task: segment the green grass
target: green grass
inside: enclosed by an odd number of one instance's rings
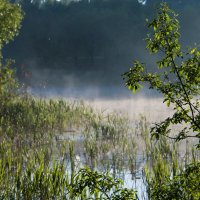
[[[130,120],[117,113],[104,113],[87,106],[81,101],[70,101],[62,100],[42,99],[26,95],[18,94],[16,90],[8,90],[4,88],[4,92],[0,94],[0,199],[28,199],[40,200],[53,199],[85,199],[89,198],[98,199],[136,199],[135,190],[123,188],[123,183],[116,177],[123,177],[124,173],[131,172],[134,182],[137,178],[138,164],[138,154],[143,154],[143,173],[142,177],[144,181],[149,199],[167,199],[170,195],[169,191],[171,190],[177,195],[177,199],[188,198],[198,199],[199,197],[197,180],[199,175],[199,151],[187,142],[184,153],[179,149],[179,145],[163,136],[157,141],[151,139],[150,130],[150,125],[143,115],[132,129]],[[76,156],[80,156],[81,160],[78,166]],[[195,169],[195,175],[192,171],[188,172],[189,169]],[[184,192],[184,194],[176,193],[179,190]],[[188,189],[181,183],[187,183]],[[184,175],[189,172],[189,179]],[[66,136],[68,136],[64,139],[58,139]],[[192,167],[187,165],[192,163]],[[73,139],[74,136],[79,139]],[[165,193],[165,197],[161,196]]]

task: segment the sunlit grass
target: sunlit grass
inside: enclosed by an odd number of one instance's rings
[[[145,186],[143,190],[144,196],[148,197],[153,199],[153,192],[156,191],[158,185],[162,185],[183,173],[188,164],[192,162],[198,164],[199,160],[199,152],[187,142],[183,152],[182,150],[184,145],[179,145],[173,141],[161,136],[159,141],[152,140],[150,132],[150,124],[144,114],[137,121],[132,122],[126,117],[116,112],[103,112],[87,105],[82,101],[68,101],[60,99],[55,100],[49,99],[42,99],[29,96],[16,95],[12,99],[5,101],[1,100],[0,143],[1,147],[0,158],[1,199],[85,199],[90,197],[107,198],[105,194],[100,189],[92,193],[88,185],[80,190],[80,187],[78,193],[74,193],[74,188],[77,181],[81,181],[81,176],[76,176],[81,168],[87,166],[93,171],[86,171],[91,174],[98,170],[99,172],[108,173],[114,178],[124,178],[126,173],[132,174],[132,181],[137,181],[138,178],[142,179]],[[118,186],[113,183],[114,191]],[[119,186],[122,191],[122,184]],[[142,161],[138,159],[142,156]],[[111,195],[111,191],[107,192]]]

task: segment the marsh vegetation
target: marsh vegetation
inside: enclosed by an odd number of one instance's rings
[[[168,136],[168,132],[160,126],[156,125],[156,140],[152,140],[152,128],[144,113],[134,122],[116,112],[102,112],[91,107],[80,101],[68,101],[60,99],[42,99],[29,95],[18,83],[13,70],[10,66],[10,61],[4,62],[1,59],[0,72],[0,190],[0,199],[5,200],[15,199],[19,200],[76,199],[110,199],[114,200],[139,199],[191,199],[198,200],[200,196],[200,166],[199,162],[200,156],[198,148],[199,114],[197,113],[199,105],[197,100],[195,106],[189,102],[187,98],[181,99],[189,104],[184,105],[196,110],[192,116],[190,131],[197,133],[194,141],[181,132],[183,138],[177,137],[173,140]],[[0,0],[0,7],[5,11],[3,17],[7,20],[0,30],[2,38],[0,36],[0,46],[12,39],[17,32],[22,18],[22,13],[19,6],[11,4],[4,0]],[[191,110],[179,113],[180,108],[173,119],[174,125],[179,124],[181,119],[188,123]],[[199,84],[197,75],[196,79],[191,81],[193,92],[199,92],[195,84]],[[196,49],[190,53],[199,59],[200,55]],[[171,99],[166,95],[166,101],[174,102],[175,97]],[[132,89],[136,90],[137,83],[133,81]],[[167,9],[165,3],[161,9]],[[17,12],[12,13],[12,9]]]
[[[84,105],[84,102],[68,102],[61,100],[43,100],[26,96],[16,96],[10,101],[4,102],[1,120],[1,145],[0,152],[1,160],[0,164],[1,170],[1,199],[85,199],[90,198],[99,199],[117,199],[116,196],[127,195],[126,199],[132,195],[132,199],[136,199],[135,191],[138,191],[137,198],[146,199],[157,199],[153,192],[168,181],[174,181],[175,177],[179,182],[179,174],[184,173],[187,166],[192,162],[196,167],[200,157],[199,152],[189,141],[182,144],[177,143],[163,136],[159,141],[151,141],[150,126],[145,116],[141,116],[133,127],[128,119],[116,113],[111,113],[105,114]],[[197,173],[192,178],[199,179],[199,172],[197,167]],[[125,180],[125,186],[119,180]],[[199,197],[199,191],[197,190],[195,195]],[[123,190],[126,187],[131,190]],[[189,192],[185,188],[187,196]],[[126,193],[121,194],[122,190]]]

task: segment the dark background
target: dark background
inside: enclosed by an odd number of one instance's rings
[[[4,48],[4,58],[11,58],[15,59],[15,66],[19,80],[34,91],[42,93],[49,91],[62,95],[70,96],[84,96],[87,94],[93,96],[125,96],[129,94],[124,85],[121,74],[129,69],[132,65],[133,60],[137,59],[147,63],[150,70],[155,70],[154,63],[157,57],[149,55],[145,48],[145,44],[144,39],[150,30],[147,29],[145,19],[155,17],[156,10],[159,6],[161,0],[147,0],[145,5],[136,0],[89,0],[72,1],[67,0],[55,1],[31,1],[25,0],[19,2],[24,10],[25,14],[19,36],[11,43]],[[181,40],[183,47],[194,46],[194,43],[200,44],[200,0],[168,0],[169,5],[179,14],[182,35]]]

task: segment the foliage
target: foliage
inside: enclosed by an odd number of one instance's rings
[[[178,175],[174,176],[172,180],[169,175],[166,174],[164,178],[162,180],[158,181],[155,179],[153,179],[150,185],[150,198],[153,200],[166,200],[170,199],[175,200],[189,200],[187,199],[199,200],[200,196],[200,184],[198,180],[200,180],[200,163],[198,162],[199,163],[195,163],[188,165],[184,171]]]
[[[10,67],[13,62],[12,60],[6,60],[6,62],[2,65],[0,67],[0,93],[1,107],[3,103],[3,102],[7,102],[13,98],[17,93],[18,83],[15,77],[15,71],[10,68],[12,67]]]
[[[149,83],[151,89],[155,89],[164,96],[164,102],[166,102],[167,106],[171,106],[174,110],[173,116],[167,118],[163,121],[155,124],[151,131],[154,137],[158,139],[160,135],[164,135],[177,141],[191,137],[200,138],[200,104],[199,100],[200,90],[200,51],[196,48],[189,49],[185,54],[181,49],[181,46],[179,42],[180,35],[179,30],[179,23],[177,19],[177,15],[168,7],[166,3],[162,3],[157,16],[154,20],[148,23],[148,27],[153,28],[153,33],[146,39],[147,43],[147,49],[152,53],[158,53],[162,57],[157,63],[157,68],[162,69],[160,73],[150,73],[146,72],[146,65],[137,61],[134,62],[134,67],[130,68],[130,71],[125,73],[123,76],[126,82],[127,87],[134,92],[139,90],[142,86],[141,83],[145,82]],[[171,135],[171,125],[180,125],[183,127],[177,134]]]
[[[178,152],[178,145],[175,141],[165,137],[166,136],[161,136],[161,138],[152,145],[150,149],[151,154],[146,162],[146,166],[144,168],[145,177],[146,185],[146,190],[148,195],[148,199],[154,200],[165,199],[163,200],[174,199],[172,200],[191,199],[198,200],[200,197],[200,183],[199,185],[200,171],[199,152],[196,148],[188,149],[188,142],[186,142],[186,151],[183,157],[183,150]],[[155,142],[151,140],[151,143]],[[150,141],[150,134],[149,139]]]
[[[99,198],[102,199],[113,200],[117,200],[136,199],[136,195],[134,191],[129,189],[123,189],[122,187],[123,183],[121,180],[117,179],[113,179],[108,173],[106,174],[99,174],[101,173],[91,171],[89,168],[84,168],[79,171],[79,172],[75,177],[75,181],[74,185],[73,194],[77,194],[81,193],[84,188],[88,187],[91,194],[95,194],[95,192],[99,192],[102,193]]]
[[[2,49],[3,45],[7,43],[15,37],[18,33],[18,31],[20,27],[21,21],[23,17],[23,14],[19,5],[15,4],[11,4],[9,1],[5,0],[0,0],[0,39],[0,50]]]
[[[7,43],[15,37],[18,33],[23,15],[22,11],[19,5],[15,4],[12,4],[6,0],[0,0],[0,95],[1,101],[3,97],[6,101],[12,97],[13,96],[14,88],[17,86],[16,81],[14,78],[14,71],[10,69],[12,62],[11,60],[8,60],[4,63],[2,63],[2,49],[3,45]]]
[[[69,174],[65,167],[65,164],[61,162],[50,161],[51,163],[45,161],[44,152],[40,151],[35,152],[32,156],[28,155],[28,159],[26,159],[26,151],[23,155],[21,154],[16,157],[16,152],[12,151],[13,146],[4,141],[0,145],[0,199],[8,200],[15,199],[25,200],[28,199],[36,200],[57,199],[102,199],[119,200],[136,199],[136,195],[134,191],[122,187],[123,185],[122,181],[113,178],[108,174],[101,174],[96,171],[92,171],[88,168],[84,168],[78,171],[73,178],[73,181],[69,179]]]

